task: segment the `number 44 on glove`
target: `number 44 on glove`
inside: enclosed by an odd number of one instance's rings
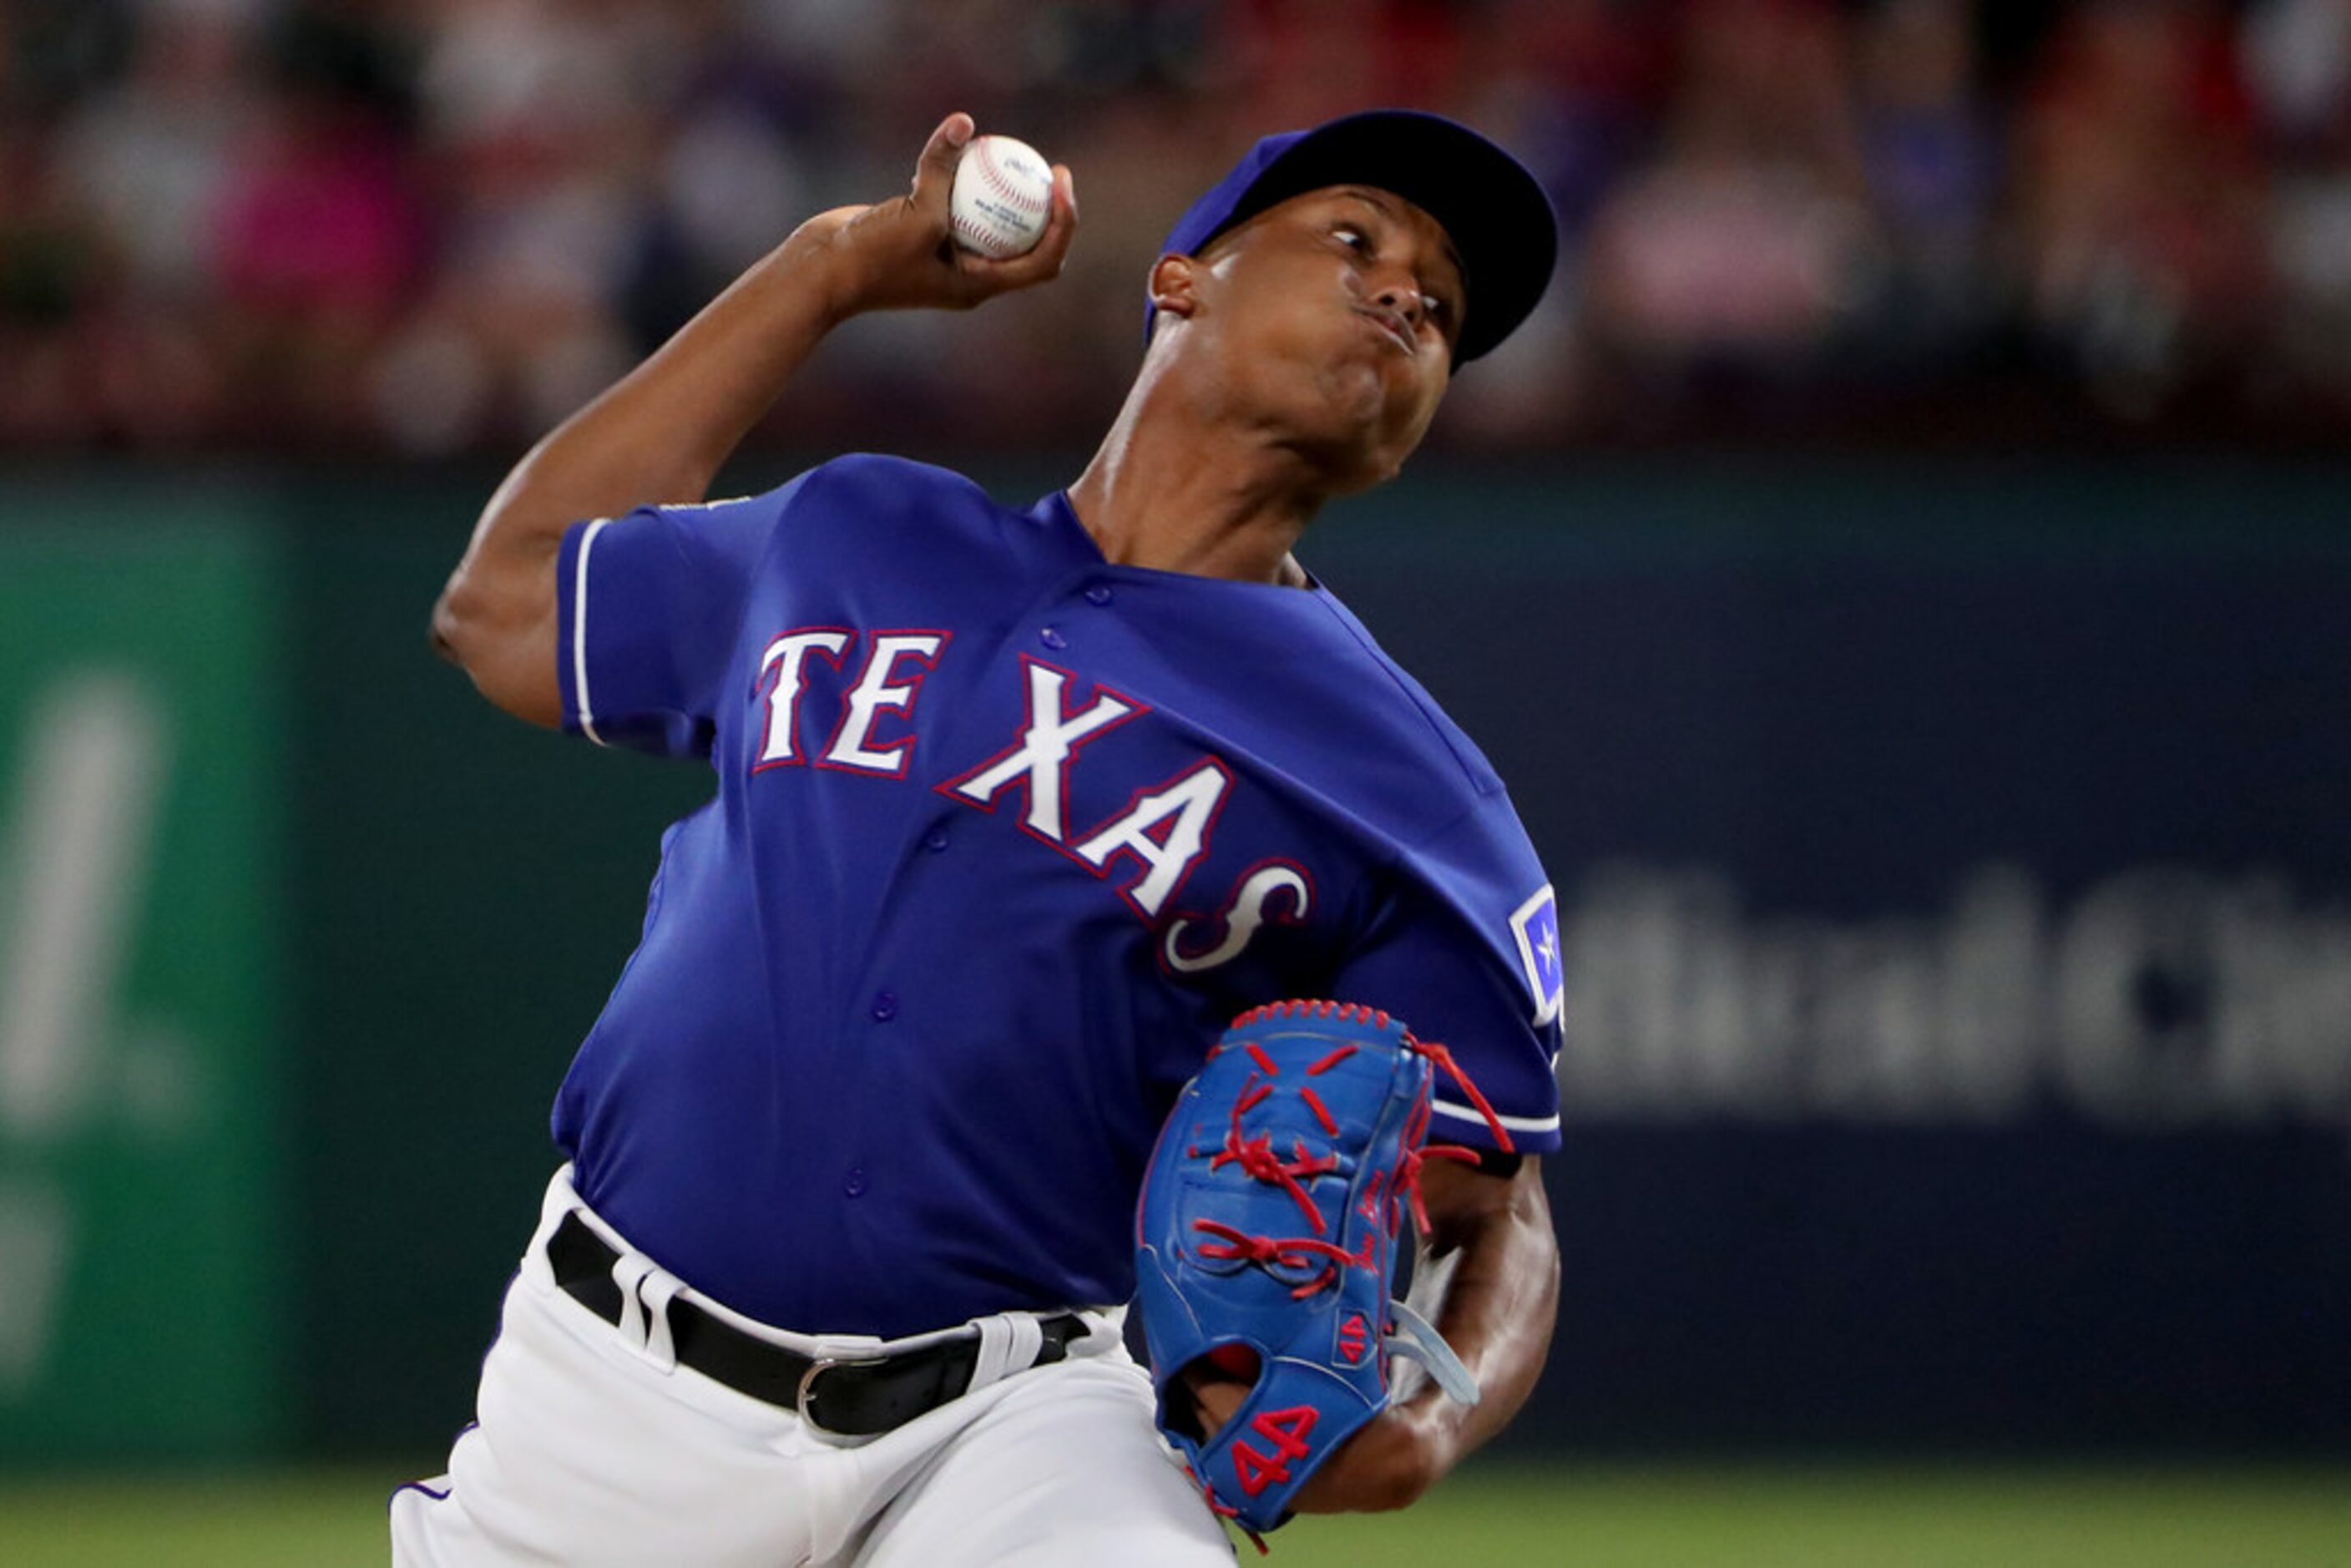
[[[1415,1359],[1450,1397],[1475,1405],[1479,1388],[1436,1329],[1391,1294],[1396,1241],[1406,1212],[1426,1231],[1418,1176],[1429,1157],[1478,1158],[1467,1148],[1426,1145],[1434,1073],[1447,1071],[1488,1121],[1502,1151],[1511,1147],[1506,1130],[1442,1045],[1419,1040],[1386,1012],[1329,1001],[1292,1001],[1259,1008],[1238,1018],[1179,1097],[1145,1173],[1138,1213],[1139,1294],[1162,1430],[1186,1458],[1215,1511],[1256,1533],[1284,1522],[1292,1499],[1331,1453],[1390,1402],[1389,1358]],[[1204,1440],[1182,1373],[1200,1359],[1256,1382],[1229,1419]]]

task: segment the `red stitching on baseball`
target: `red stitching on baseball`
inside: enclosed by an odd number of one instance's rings
[[[1005,200],[1026,213],[1037,214],[1048,211],[1049,202],[1040,202],[1012,185],[997,161],[997,147],[991,142],[979,149],[978,171],[982,177]]]

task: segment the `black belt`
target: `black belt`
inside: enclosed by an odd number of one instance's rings
[[[665,1310],[677,1362],[749,1396],[797,1412],[817,1430],[836,1436],[868,1437],[888,1432],[967,1392],[980,1353],[977,1336],[871,1359],[815,1359],[746,1333],[684,1300],[672,1300]],[[621,1324],[622,1300],[611,1270],[621,1255],[574,1213],[566,1214],[547,1243],[546,1254],[559,1287],[608,1322]],[[1068,1343],[1090,1333],[1088,1321],[1072,1312],[1039,1319],[1043,1339],[1032,1365],[1062,1361]]]

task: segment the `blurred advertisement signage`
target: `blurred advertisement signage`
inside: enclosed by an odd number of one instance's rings
[[[2283,875],[2226,877],[2182,868],[2141,867],[2102,878],[2072,901],[2053,900],[2028,869],[1992,863],[1964,876],[1943,909],[1855,922],[1750,915],[1723,872],[1620,862],[1595,869],[1564,915],[1570,1050],[1561,1062],[1565,1111],[1573,1119],[1831,1118],[1863,1123],[2010,1122],[2049,1110],[2139,1131],[2290,1122],[2351,1126],[2351,906],[2300,897]]]
[[[273,1367],[280,1315],[273,1196],[276,1124],[271,1081],[273,826],[264,802],[276,769],[266,690],[268,587],[257,544],[225,532],[108,528],[0,536],[0,1459],[222,1454],[265,1444],[277,1424]]]
[[[1571,1278],[1546,1389],[1517,1427],[1579,1444],[2060,1447],[2344,1452],[2351,1438],[2351,554],[2335,470],[1974,464],[1886,470],[1626,474],[1520,491],[1506,575],[1438,529],[1396,529],[1322,570],[1493,758],[1557,883],[1564,994],[1560,1082],[1568,1137],[1544,1166]]]

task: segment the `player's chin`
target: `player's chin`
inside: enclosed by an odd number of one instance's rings
[[[1396,397],[1383,406],[1382,417],[1365,443],[1364,466],[1373,476],[1369,483],[1379,484],[1395,477],[1425,438],[1435,412],[1434,401],[1415,397]]]
[[[1335,493],[1347,494],[1371,488],[1394,477],[1425,435],[1436,405],[1421,382],[1400,380],[1381,364],[1353,361],[1332,367],[1318,379],[1311,410],[1301,409],[1296,427],[1300,446],[1316,451],[1327,482]]]
[[[1329,493],[1335,496],[1352,495],[1373,489],[1396,477],[1417,443],[1392,442],[1353,443],[1324,464]]]

